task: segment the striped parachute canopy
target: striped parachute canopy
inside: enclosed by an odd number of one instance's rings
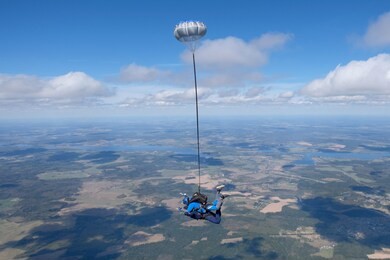
[[[195,21],[185,21],[187,22],[182,22],[176,25],[175,29],[174,30],[174,35],[176,39],[185,44],[188,45],[192,52],[194,52],[196,48],[198,40],[203,37],[206,33],[207,32],[207,28],[203,22]]]

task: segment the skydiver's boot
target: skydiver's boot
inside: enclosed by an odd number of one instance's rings
[[[219,185],[217,186],[216,187],[217,193],[220,193],[221,191],[225,186],[226,185]]]

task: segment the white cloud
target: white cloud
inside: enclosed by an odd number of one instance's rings
[[[127,66],[120,71],[120,80],[124,82],[151,82],[160,80],[164,77],[167,76],[168,72],[157,69],[153,67],[147,67],[139,65],[133,63]]]
[[[221,39],[211,40],[205,40],[196,52],[196,58],[201,66],[213,69],[219,69],[236,68],[240,69],[247,68],[255,68],[264,65],[268,60],[269,51],[276,48],[282,47],[286,42],[292,38],[291,34],[273,33],[269,33],[247,42],[242,39],[232,36]],[[191,52],[187,51],[182,54],[182,59],[188,63],[192,62],[192,57]]]
[[[16,75],[12,76],[8,75],[0,75],[0,99],[7,99],[9,98],[13,99],[24,98],[38,98],[40,92],[45,84],[45,82],[37,77],[33,76],[25,75]]]
[[[3,103],[13,100],[37,102],[49,102],[56,101],[79,102],[89,98],[103,97],[111,95],[112,91],[100,82],[82,72],[70,72],[70,73],[49,79],[41,78],[29,75],[0,75],[0,101]]]
[[[46,87],[42,88],[41,94],[43,97],[59,99],[67,98],[74,99],[79,99],[91,97],[96,97],[107,96],[112,93],[100,82],[94,79],[86,74],[82,72],[70,72],[68,74],[56,77],[48,81]]]
[[[245,88],[249,85],[261,82],[264,78],[258,69],[267,62],[271,51],[284,46],[293,36],[289,34],[277,33],[267,33],[248,42],[236,37],[229,37],[221,39],[211,40],[204,41],[196,53],[198,70],[198,86],[205,88],[224,87],[228,87]],[[144,66],[133,63],[123,68],[120,72],[118,77],[120,82],[125,83],[136,83],[146,87],[153,83],[161,86],[182,87],[188,87],[193,85],[192,58],[192,53],[187,50],[182,54],[182,58],[189,66],[184,70],[162,70],[155,67]]]
[[[295,94],[293,91],[287,91],[280,93],[278,97],[280,98],[287,99],[293,98]]]
[[[245,97],[248,98],[252,98],[258,96],[263,93],[264,93],[264,88],[260,87],[253,87],[249,89],[248,89],[245,94]]]
[[[201,104],[238,104],[251,103],[256,104],[264,102],[286,102],[287,96],[283,100],[278,97],[278,89],[270,93],[265,93],[270,90],[260,86],[264,78],[260,71],[261,67],[267,63],[271,52],[284,46],[288,41],[292,39],[292,35],[280,33],[268,33],[249,41],[234,37],[204,41],[196,52],[198,71],[198,96]],[[160,70],[153,67],[147,67],[131,64],[122,70],[120,76],[123,81],[131,83],[138,82],[147,89],[153,89],[150,84],[157,83],[158,87],[154,86],[154,91],[140,95],[130,94],[121,102],[121,106],[135,107],[188,105],[194,103],[194,98],[192,62],[192,52],[186,51],[182,54],[182,58],[188,65],[185,70],[174,71]]]
[[[378,19],[373,23],[369,26],[364,36],[363,37],[363,41],[364,45],[371,47],[383,47],[390,46],[390,12],[387,12],[378,17]]]
[[[269,92],[267,88],[259,87],[253,87],[251,88],[245,88],[240,90],[236,88],[224,89],[220,88],[216,89],[208,88],[199,88],[198,93],[199,103],[202,105],[224,105],[255,104],[262,104],[266,103],[268,104],[272,103],[277,104],[287,103],[293,97],[293,93],[288,96],[280,97],[276,94],[272,92]],[[145,95],[141,97],[128,98],[122,102],[122,106],[129,106],[133,107],[146,106],[172,106],[194,104],[195,98],[193,89],[168,89],[157,92],[157,93]]]
[[[122,105],[133,106],[155,106],[155,105],[159,106],[174,105],[193,104],[195,101],[195,94],[194,89],[170,89],[162,90],[152,94],[148,94],[141,97],[130,97],[126,99],[122,102]],[[198,88],[198,99],[203,100],[208,98],[208,96],[212,94],[212,90],[205,88]]]
[[[222,98],[230,97],[235,96],[239,94],[239,90],[237,89],[226,89],[218,91],[218,96]]]
[[[263,50],[270,50],[277,49],[283,47],[286,43],[287,42],[293,38],[293,34],[277,33],[266,33],[255,39],[250,42],[250,43],[258,48],[258,49]]]
[[[357,95],[353,96],[336,96],[324,97],[318,100],[321,101],[331,102],[338,103],[351,103],[351,102],[355,103],[357,102],[366,103],[367,99],[367,97],[360,95]]]
[[[238,70],[236,71],[232,71],[220,72],[214,71],[210,73],[201,76],[198,81],[201,85],[209,87],[241,87],[241,88],[245,87],[247,82],[248,83],[260,82],[263,80],[263,76],[259,72],[255,71],[247,70],[249,71],[242,71]],[[185,79],[188,81],[188,78]]]
[[[338,96],[351,97],[350,100],[356,100],[357,96],[360,101],[362,96],[374,98],[377,96],[385,96],[390,95],[390,54],[380,54],[367,60],[359,61],[352,61],[344,66],[338,65],[333,71],[329,72],[325,78],[317,79],[311,82],[301,90],[301,94],[311,97],[321,98]]]
[[[250,67],[256,67],[265,64],[267,60],[266,54],[256,47],[256,46],[246,42],[244,40],[234,37],[226,37],[228,38],[213,40],[209,40],[205,41],[203,45],[197,50],[196,55],[197,59],[200,61],[199,63],[209,68],[222,68],[239,66]],[[189,59],[187,54],[184,58],[188,63]]]
[[[211,95],[206,99],[201,101],[203,104],[216,105],[233,105],[246,104],[244,105],[252,104],[256,104],[267,103],[272,101],[272,97],[263,93],[262,89],[260,88],[250,88],[252,89],[245,90],[240,92],[235,95],[219,95],[219,93],[214,93],[216,94]]]

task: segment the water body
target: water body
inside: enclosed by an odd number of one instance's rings
[[[103,151],[126,152],[126,151],[133,152],[149,152],[156,151],[171,152],[183,154],[192,154],[196,153],[196,150],[191,148],[181,147],[170,146],[140,145],[133,145],[135,146],[127,145],[107,145],[101,146],[85,145],[80,146],[82,147],[78,146],[73,147],[76,149],[80,149],[86,151],[97,151],[101,152]]]
[[[310,166],[315,165],[315,161],[313,160],[313,156],[310,154],[305,154],[303,158],[292,162],[292,164],[297,165],[306,165]]]
[[[292,162],[293,164],[306,165],[315,165],[315,162],[313,158],[323,158],[342,159],[363,160],[372,160],[385,158],[390,156],[390,153],[384,152],[359,153],[343,152],[311,152],[313,153],[308,153],[304,154],[303,158]]]

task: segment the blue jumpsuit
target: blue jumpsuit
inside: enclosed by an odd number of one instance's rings
[[[186,196],[183,200],[183,204],[187,205],[187,209],[185,213],[185,215],[197,220],[202,219],[204,219],[216,224],[219,224],[221,221],[221,207],[223,203],[223,199],[221,197],[219,193],[217,193],[216,200],[214,200],[212,204],[207,206],[206,205],[206,209],[202,207],[201,203],[197,202],[193,202],[189,203],[189,198],[187,197]],[[215,213],[211,212],[215,210]]]

